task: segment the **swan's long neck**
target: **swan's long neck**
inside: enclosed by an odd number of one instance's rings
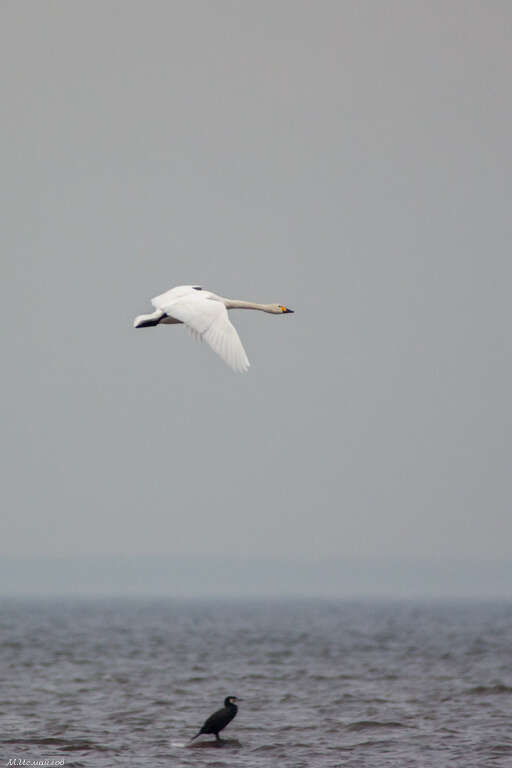
[[[251,302],[240,300],[224,299],[224,302],[227,309],[249,309],[262,311],[267,312],[273,312],[273,305],[269,304],[263,304]]]

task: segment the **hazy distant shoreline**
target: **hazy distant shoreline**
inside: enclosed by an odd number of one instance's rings
[[[268,558],[225,558],[218,556],[164,556],[81,555],[53,557],[2,557],[0,561],[0,596],[93,595],[196,597],[355,597],[412,598],[417,597],[512,598],[512,561],[394,558],[332,558],[315,561]]]

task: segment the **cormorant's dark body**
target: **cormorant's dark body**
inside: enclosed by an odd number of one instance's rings
[[[207,719],[198,733],[194,736],[192,740],[203,734],[214,734],[220,742],[219,732],[225,728],[237,714],[238,708],[233,700],[236,700],[236,697],[229,696],[224,701],[224,707],[215,712]]]

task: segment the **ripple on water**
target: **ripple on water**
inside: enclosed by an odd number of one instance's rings
[[[512,694],[512,686],[501,684],[497,684],[495,685],[487,686],[481,685],[475,686],[465,691],[466,695],[484,696],[495,695]]]
[[[347,731],[355,732],[368,730],[385,729],[408,728],[409,726],[403,723],[390,721],[357,721],[347,725],[346,728]]]

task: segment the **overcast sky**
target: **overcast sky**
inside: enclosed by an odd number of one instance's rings
[[[496,558],[512,557],[511,281],[512,199],[512,6],[510,2],[255,0],[251,1],[4,1],[0,2],[2,343],[3,371],[1,552],[11,555],[130,554],[197,554],[302,558],[378,556]],[[133,316],[151,311],[150,298],[177,284],[199,284],[228,297],[288,304],[296,314],[281,317],[251,312],[231,312],[252,365],[247,375],[236,375],[205,345],[197,345],[182,326],[133,330]]]

